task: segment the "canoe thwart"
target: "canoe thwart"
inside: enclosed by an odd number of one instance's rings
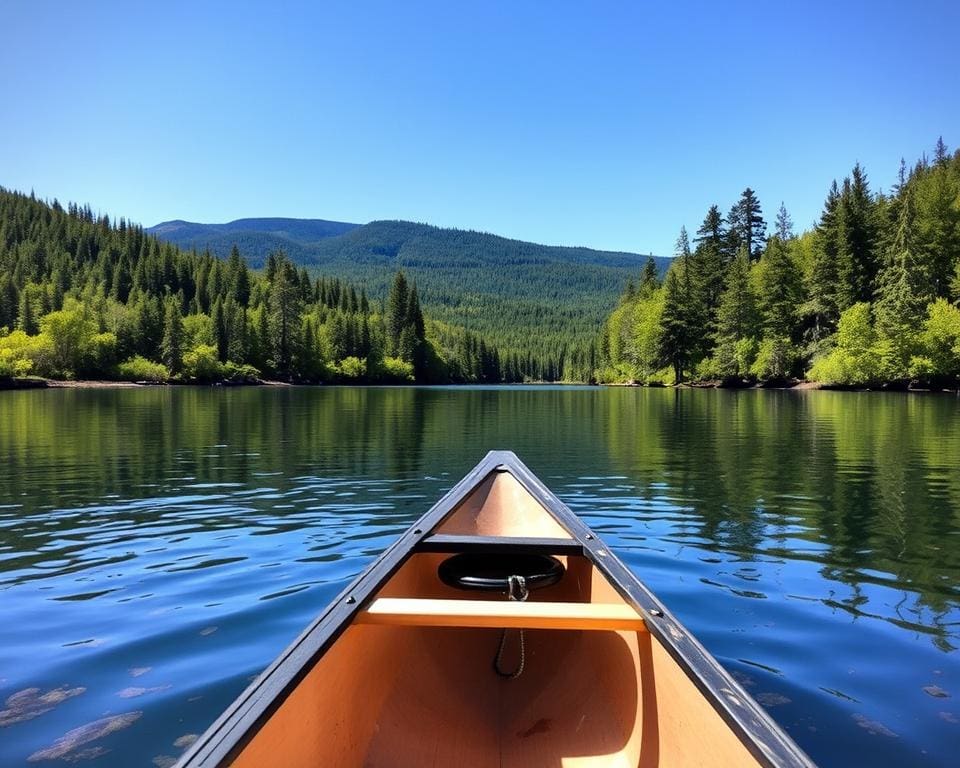
[[[646,631],[645,621],[632,606],[626,604],[553,602],[536,602],[403,598],[378,598],[358,614],[354,623],[401,626],[473,627],[572,630],[611,630]]]
[[[510,537],[446,534],[433,534],[425,537],[416,546],[416,551],[444,553],[495,552],[514,552],[528,554],[571,555],[579,556],[584,554],[582,544],[575,539],[542,537]]]

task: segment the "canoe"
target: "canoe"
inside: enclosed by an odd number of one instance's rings
[[[344,590],[323,612],[216,721],[179,761],[184,768],[237,767],[378,766],[405,767],[544,766],[571,768],[605,766],[812,766],[810,759],[588,527],[532,474],[511,451],[493,451]]]

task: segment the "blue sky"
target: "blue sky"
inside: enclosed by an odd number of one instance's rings
[[[681,224],[694,231],[712,202],[725,212],[748,184],[757,191],[769,222],[783,200],[801,229],[817,218],[829,182],[862,162],[874,188],[890,188],[902,155],[912,162],[942,135],[951,149],[960,143],[960,72],[956,52],[960,2],[645,3],[637,2],[504,2],[152,3],[77,3],[7,0],[0,13],[0,186],[91,204],[94,209],[150,225],[173,217],[215,223],[248,216],[294,216],[362,222],[380,218],[400,218],[482,230],[533,241],[670,254]]]

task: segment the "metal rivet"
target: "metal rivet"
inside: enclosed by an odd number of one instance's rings
[[[356,601],[355,597],[351,596],[347,598],[346,602],[349,604],[354,604]]]
[[[660,610],[655,608],[654,609],[650,609],[650,614],[656,617],[662,617],[664,613]]]
[[[591,534],[587,534],[586,537],[586,539],[591,540],[593,540],[594,536]]]
[[[414,530],[414,534],[421,534],[422,532],[422,530],[418,528]]]

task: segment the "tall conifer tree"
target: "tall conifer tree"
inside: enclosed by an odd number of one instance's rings
[[[877,249],[877,219],[875,202],[870,192],[866,174],[858,163],[849,179],[845,179],[839,201],[837,251],[838,269],[838,307],[840,311],[858,302],[869,302],[873,300],[876,279],[880,268],[880,261]]]
[[[730,266],[726,278],[725,289],[721,298],[718,314],[717,347],[716,355],[723,375],[735,375],[743,373],[739,352],[739,346],[741,342],[757,338],[757,321],[756,300],[750,285],[750,265],[745,245],[739,255]]]
[[[762,215],[761,205],[754,191],[748,187],[743,191],[739,200],[733,207],[727,218],[728,231],[727,236],[727,251],[729,255],[736,254],[741,247],[745,247],[749,258],[754,261],[759,259],[766,241],[766,224]]]
[[[402,271],[397,271],[388,294],[385,311],[385,326],[387,349],[387,355],[396,355],[400,345],[400,337],[407,322],[409,298],[409,288],[405,277]]]
[[[713,204],[708,211],[694,239],[696,245],[691,261],[694,285],[702,308],[706,334],[705,342],[711,345],[715,338],[717,327],[717,316],[726,268],[724,244],[726,236],[723,219],[717,206]]]
[[[908,188],[902,204],[897,231],[880,283],[879,296],[876,306],[876,323],[878,334],[885,345],[884,364],[886,377],[898,379],[908,376],[911,356],[916,353],[919,334],[925,307],[933,298],[927,266],[919,253],[912,191]]]
[[[838,222],[839,190],[835,180],[828,193],[820,220],[815,230],[813,248],[813,262],[809,280],[808,291],[810,298],[805,311],[812,318],[810,330],[813,341],[818,341],[827,336],[835,329],[839,316],[838,281],[839,277],[838,258],[838,249],[839,229]]]
[[[667,274],[664,284],[664,304],[660,324],[661,332],[659,345],[661,362],[673,366],[676,383],[684,382],[685,371],[690,367],[697,347],[699,328],[699,314],[697,310],[697,299],[690,267],[691,258],[688,238],[685,228],[682,228],[676,246],[676,257]]]
[[[167,367],[171,374],[175,375],[181,372],[184,348],[184,327],[181,312],[178,303],[174,298],[169,298],[166,303],[164,319],[164,331],[160,349],[161,360]]]
[[[282,255],[278,255],[275,264],[275,270],[270,292],[269,305],[270,332],[272,340],[272,364],[277,373],[285,377],[293,375],[293,363],[295,355],[297,338],[300,332],[300,283],[296,268]]]

